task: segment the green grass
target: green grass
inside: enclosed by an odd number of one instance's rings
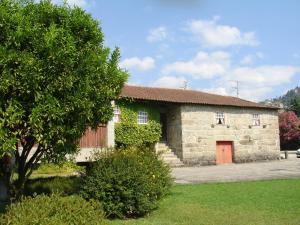
[[[84,170],[84,168],[76,165],[75,163],[66,161],[60,164],[46,163],[41,164],[37,169],[35,169],[31,175],[31,178],[52,177],[59,176],[67,176],[71,175],[76,172],[83,172]]]
[[[146,217],[138,219],[116,220],[108,220],[108,225],[300,225],[300,179],[290,179],[288,180],[277,180],[229,183],[186,185],[177,185],[172,188],[171,194],[161,201],[159,208]],[[80,178],[73,177],[59,177],[57,178],[46,178],[32,179],[27,185],[26,190],[27,194],[42,193],[62,192],[66,195],[77,193],[80,182]],[[3,209],[0,204],[0,214]]]
[[[108,221],[112,225],[193,225],[300,225],[300,179],[292,179],[290,180],[279,180],[250,182],[188,185],[178,185],[173,188],[171,194],[161,202],[159,209],[155,211],[148,216],[141,219],[118,220]]]

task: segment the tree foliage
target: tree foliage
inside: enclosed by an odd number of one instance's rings
[[[118,96],[123,85],[127,78],[127,73],[119,69],[118,64],[120,54],[117,48],[112,52],[103,45],[104,39],[98,22],[80,8],[52,4],[50,0],[35,1],[1,0],[0,5],[0,155],[11,153],[15,155],[18,168],[18,182],[20,187],[24,184],[24,180],[30,173],[32,165],[44,157],[54,160],[61,158],[70,153],[75,153],[77,146],[77,141],[89,126],[95,128],[98,124],[107,122],[112,116],[111,101]],[[17,151],[17,142],[22,148],[21,152]]]
[[[290,111],[288,112],[284,112],[279,115],[280,140],[281,148],[281,149],[285,150],[294,149],[298,149],[300,146],[300,121],[294,112]]]
[[[296,96],[291,99],[289,108],[292,112],[293,110],[297,116],[300,117],[300,97],[298,96]]]

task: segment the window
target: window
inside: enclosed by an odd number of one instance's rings
[[[224,125],[225,123],[225,117],[223,112],[217,112],[216,115],[216,124]]]
[[[145,111],[138,111],[138,116],[137,120],[138,124],[147,124],[148,122],[148,113]]]
[[[253,126],[260,126],[260,119],[259,114],[253,114]]]
[[[115,106],[114,111],[114,115],[113,120],[115,123],[119,123],[120,121],[121,112],[118,106]]]

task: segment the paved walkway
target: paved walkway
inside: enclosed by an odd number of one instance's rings
[[[198,183],[221,182],[230,182],[235,181],[256,180],[276,179],[295,178],[300,178],[300,157],[298,160],[295,155],[291,155],[289,159],[285,159],[276,161],[261,162],[240,164],[232,164],[213,166],[191,167],[173,168],[172,173],[175,178],[176,183],[186,184],[191,183]]]

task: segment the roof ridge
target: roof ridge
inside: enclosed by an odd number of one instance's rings
[[[200,90],[189,89],[173,88],[161,87],[147,86],[133,85],[129,84],[125,84],[125,86],[130,87],[145,88],[152,89],[156,89],[171,90],[175,90],[185,92],[187,91],[192,92],[201,93],[211,95],[225,97],[237,99],[241,100],[245,100],[237,97],[226,95],[216,94],[207,92]],[[249,102],[251,102],[250,100]]]
[[[138,99],[148,100],[155,101],[176,102],[181,103],[202,104],[215,105],[222,105],[244,107],[260,108],[279,109],[276,107],[270,106],[236,97],[216,94],[208,93],[203,91],[186,89],[171,88],[159,87],[143,86],[131,85],[126,84],[123,88],[122,92],[120,96],[123,97],[130,97]]]

